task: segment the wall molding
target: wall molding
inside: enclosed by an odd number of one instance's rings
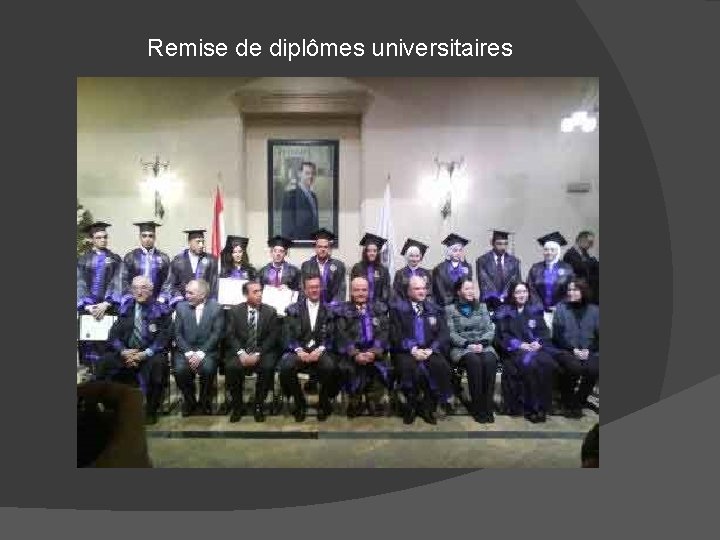
[[[364,91],[323,92],[309,93],[297,93],[270,91],[247,90],[237,92],[233,97],[241,115],[305,114],[318,115],[361,115],[366,111],[371,99],[370,92]]]

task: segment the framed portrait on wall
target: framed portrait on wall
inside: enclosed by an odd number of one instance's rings
[[[286,140],[270,139],[268,143],[268,223],[269,236],[282,235],[293,240],[297,246],[310,246],[313,242],[311,237],[312,233],[320,228],[324,228],[330,231],[338,238],[339,140]]]

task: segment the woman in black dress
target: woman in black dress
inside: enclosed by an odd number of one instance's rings
[[[545,322],[543,309],[541,305],[529,303],[529,288],[526,282],[512,283],[509,289],[508,303],[500,307],[496,314],[498,328],[499,344],[502,352],[503,366],[503,377],[509,377],[510,381],[521,381],[522,392],[519,392],[516,386],[508,392],[508,387],[504,385],[506,405],[510,414],[517,413],[519,395],[522,394],[522,407],[525,418],[534,423],[545,422],[547,414],[551,411],[553,375],[556,365],[552,355],[555,350],[552,346],[550,332]]]
[[[241,236],[227,235],[226,244],[221,253],[221,272],[220,277],[237,279],[249,281],[256,277],[256,269],[250,264],[247,249],[249,239]]]

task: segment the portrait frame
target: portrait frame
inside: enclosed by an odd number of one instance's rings
[[[338,225],[339,203],[339,140],[329,139],[269,139],[267,143],[268,221],[268,237],[280,234],[293,240],[295,247],[311,247],[314,243],[310,235],[319,228],[326,228],[336,236],[334,247],[338,247],[339,231]],[[311,185],[301,189],[302,177],[308,178],[312,168],[301,165],[307,162],[313,163],[315,167]]]

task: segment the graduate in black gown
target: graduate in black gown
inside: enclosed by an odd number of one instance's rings
[[[545,322],[544,313],[541,305],[530,303],[528,285],[522,281],[510,285],[508,303],[499,308],[496,314],[498,337],[503,363],[503,397],[507,414],[515,415],[519,412],[520,402],[526,419],[534,423],[546,421],[546,416],[551,412],[553,377],[556,365],[553,355],[556,351],[552,344],[550,332]]]
[[[92,249],[78,257],[76,273],[77,310],[80,315],[89,314],[100,320],[107,314],[114,314],[120,305],[122,292],[122,262],[119,256],[108,249],[108,235],[107,228],[112,225],[104,222],[95,222],[87,227],[85,231],[92,242]],[[94,366],[104,353],[106,348],[104,342],[86,342],[81,343],[80,352],[80,359],[83,364],[90,366]]]
[[[232,235],[227,235],[226,243],[221,253],[221,268],[220,277],[249,281],[254,280],[257,274],[256,270],[250,263],[247,251],[247,247],[249,243],[249,239],[245,237]]]
[[[465,247],[469,244],[468,240],[454,233],[452,233],[444,239],[442,243],[446,248],[445,260],[436,266],[433,270],[433,300],[442,307],[453,303],[455,299],[455,283],[462,278],[468,277],[472,280],[473,274],[472,268],[465,260]]]
[[[152,221],[134,223],[139,229],[140,246],[127,253],[123,260],[123,271],[122,275],[123,289],[123,300],[129,299],[132,295],[130,288],[133,278],[139,275],[147,276],[153,282],[153,297],[164,307],[169,307],[169,297],[163,291],[167,289],[166,284],[169,276],[170,266],[170,257],[156,247],[157,229],[161,225]]]
[[[408,238],[402,248],[401,255],[405,257],[406,262],[406,266],[396,271],[393,282],[393,289],[396,298],[407,298],[407,289],[411,276],[418,275],[427,282],[428,295],[432,296],[432,275],[430,271],[420,266],[427,250],[428,246],[419,241]]]
[[[183,231],[188,235],[188,248],[179,253],[171,262],[169,278],[164,292],[170,299],[170,306],[174,307],[177,302],[184,300],[185,296],[185,288],[190,281],[196,279],[203,279],[209,284],[210,290],[208,298],[217,299],[218,287],[218,261],[214,256],[205,251],[205,229],[195,229]]]
[[[589,302],[589,287],[583,278],[574,278],[568,283],[566,300],[558,304],[554,314],[552,332],[554,345],[558,349],[555,358],[561,369],[561,391],[564,415],[570,418],[579,418],[599,375],[599,307]]]
[[[300,287],[300,270],[295,266],[285,260],[289,249],[293,246],[293,241],[282,236],[277,235],[268,240],[268,247],[270,248],[271,262],[261,268],[258,275],[263,286],[286,287],[294,291],[299,291]]]
[[[577,236],[575,245],[566,251],[562,260],[572,266],[575,277],[583,278],[587,283],[589,287],[587,301],[595,304],[599,304],[599,262],[597,258],[589,254],[589,250],[593,248],[595,235],[590,231],[581,231]]]
[[[480,292],[480,301],[485,303],[490,311],[494,311],[504,302],[507,297],[509,285],[514,282],[521,281],[521,263],[518,258],[507,252],[510,232],[494,230],[491,242],[493,249],[477,258],[476,263],[477,276]]]
[[[329,305],[337,305],[343,303],[346,298],[346,268],[343,262],[332,257],[332,246],[335,241],[335,234],[323,228],[313,233],[312,237],[315,242],[315,255],[301,264],[301,276],[316,275],[321,276],[321,301]]]
[[[366,233],[361,240],[359,245],[363,247],[362,256],[362,260],[354,265],[351,270],[350,279],[360,276],[366,277],[369,285],[369,301],[380,301],[388,303],[391,297],[391,285],[389,271],[381,262],[380,257],[380,252],[387,240],[371,233]]]
[[[379,301],[369,301],[368,281],[364,276],[359,276],[350,281],[351,299],[337,308],[335,317],[339,368],[342,382],[350,396],[347,412],[348,418],[353,418],[362,412],[362,397],[365,396],[365,404],[370,414],[378,416],[384,414],[380,401],[384,388],[388,387],[390,381],[388,367],[384,354],[389,348],[389,317],[387,304]]]
[[[567,245],[566,239],[558,232],[554,232],[537,239],[538,243],[543,247],[544,261],[533,264],[528,274],[527,282],[529,286],[532,302],[541,303],[546,313],[554,310],[556,304],[564,299],[567,284],[573,276],[573,270],[571,266],[561,260],[561,247]]]

